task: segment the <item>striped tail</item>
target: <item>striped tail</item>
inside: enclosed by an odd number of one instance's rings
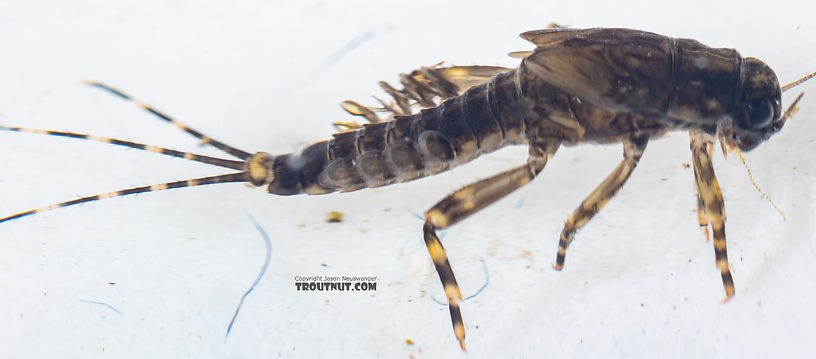
[[[126,189],[94,195],[58,203],[39,208],[18,213],[6,217],[0,218],[0,223],[43,212],[55,209],[103,199],[123,196],[141,193],[158,191],[177,188],[191,187],[218,183],[241,182],[247,182],[247,172],[237,172],[228,174],[184,180]]]
[[[105,90],[117,96],[132,102],[150,113],[199,139],[206,143],[242,160],[225,159],[201,155],[167,148],[118,139],[72,132],[57,131],[0,125],[0,131],[23,132],[71,138],[106,143],[136,149],[240,171],[213,176],[189,179],[131,188],[93,195],[53,204],[39,208],[17,213],[0,219],[0,223],[55,209],[103,199],[156,191],[221,183],[242,182],[249,182],[248,164],[245,160],[253,156],[246,152],[215,140],[173,119],[151,107],[134,99],[125,93],[98,82],[86,82],[86,84]]]
[[[71,138],[112,144],[151,152],[231,169],[240,170],[241,172],[156,184],[147,186],[137,187],[83,197],[50,205],[0,218],[0,223],[35,214],[55,209],[103,199],[148,192],[152,192],[170,189],[197,186],[210,184],[236,182],[247,182],[248,174],[244,170],[246,165],[244,161],[224,159],[175,150],[157,146],[143,144],[135,142],[71,132],[45,130],[11,126],[0,126],[0,130],[31,133]]]
[[[40,134],[79,139],[112,144],[125,147],[132,148],[165,155],[208,164],[212,165],[240,170],[244,170],[244,161],[231,160],[195,154],[189,152],[179,151],[167,148],[112,138],[105,137],[72,132],[57,131],[11,126],[6,126],[0,125],[0,130]]]
[[[102,89],[123,99],[132,102],[141,108],[162,120],[167,122],[187,133],[201,140],[202,143],[211,145],[231,155],[243,160],[248,158],[252,155],[247,152],[225,144],[201,133],[198,131],[168,116],[154,108],[117,89],[102,83],[94,81],[84,81],[85,84]]]

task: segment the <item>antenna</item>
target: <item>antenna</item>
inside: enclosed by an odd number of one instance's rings
[[[784,92],[814,77],[816,77],[816,72],[813,72],[795,81],[785,85],[781,87],[781,91]]]

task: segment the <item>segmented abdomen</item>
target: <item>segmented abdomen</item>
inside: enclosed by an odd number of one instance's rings
[[[274,178],[267,188],[270,193],[288,195],[303,193],[312,194],[322,194],[338,191],[349,191],[407,181],[441,172],[459,164],[467,162],[484,153],[493,151],[508,144],[519,143],[523,137],[524,125],[518,106],[520,98],[517,71],[512,70],[496,76],[486,83],[469,89],[462,95],[448,99],[437,107],[426,109],[415,115],[400,117],[388,122],[369,124],[358,130],[335,134],[333,139],[312,144],[298,154],[287,154],[275,157],[273,168]]]

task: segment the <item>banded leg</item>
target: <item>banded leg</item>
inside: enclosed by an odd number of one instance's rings
[[[709,227],[709,223],[708,219],[706,215],[705,206],[702,199],[698,193],[697,197],[698,201],[697,212],[699,225],[706,239],[706,243],[710,242],[710,237],[708,227]]]
[[[465,331],[459,303],[462,297],[451,266],[449,262],[444,248],[436,233],[436,229],[446,228],[452,225],[498,200],[531,181],[544,167],[548,159],[557,150],[558,144],[541,148],[531,148],[531,152],[537,151],[539,156],[531,155],[527,164],[466,186],[445,198],[424,214],[426,221],[423,228],[425,243],[432,259],[447,296],[454,333],[462,349],[466,351],[465,342]]]
[[[629,177],[636,166],[648,142],[648,138],[635,138],[624,140],[624,159],[602,183],[583,201],[579,207],[574,210],[567,220],[560,236],[556,261],[552,268],[562,271],[564,263],[566,251],[571,242],[574,240],[575,233],[582,227],[601,209],[602,209],[611,198],[623,185]]]
[[[712,228],[716,265],[720,271],[726,297],[723,302],[727,301],[735,295],[735,289],[733,279],[729,267],[724,224],[726,219],[723,197],[710,158],[710,149],[713,144],[713,138],[703,133],[691,132],[690,146],[692,153],[692,159],[699,202],[702,207],[705,218]]]

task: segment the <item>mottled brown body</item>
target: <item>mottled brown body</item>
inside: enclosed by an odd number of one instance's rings
[[[496,76],[486,83],[472,87],[459,96],[448,99],[436,107],[424,109],[418,114],[397,117],[391,121],[368,124],[359,129],[335,134],[331,140],[314,143],[298,154],[288,154],[276,157],[272,168],[267,168],[271,181],[266,184],[270,193],[288,195],[303,193],[322,194],[338,191],[349,191],[407,181],[435,174],[507,145],[524,143],[524,121],[518,108],[520,98],[516,71],[510,71]]]
[[[288,195],[303,193],[318,194],[381,186],[432,175],[507,145],[543,142],[554,142],[569,145],[585,142],[598,143],[620,142],[629,137],[654,138],[670,130],[698,129],[713,136],[738,100],[744,59],[734,50],[710,48],[694,40],[676,39],[640,31],[621,29],[601,29],[579,30],[557,29],[526,33],[524,37],[540,46],[515,69],[509,70],[417,114],[397,117],[387,122],[368,124],[356,130],[335,134],[333,139],[313,144],[298,154],[289,154],[276,157],[267,184],[269,193]],[[434,104],[428,95],[415,94],[416,101],[427,106]]]
[[[262,152],[251,154],[219,142],[139,102],[142,108],[241,161],[215,158],[132,142],[74,133],[0,126],[0,130],[23,131],[100,141],[229,168],[240,172],[128,189],[76,199],[0,218],[2,222],[52,209],[116,196],[208,184],[245,181],[279,195],[320,194],[383,186],[436,174],[505,146],[525,144],[529,147],[528,163],[469,185],[440,201],[425,213],[424,240],[447,296],[455,335],[464,350],[465,327],[459,305],[462,298],[453,270],[435,230],[451,226],[535,179],[561,145],[623,143],[623,160],[597,188],[569,215],[560,236],[554,269],[563,269],[566,252],[576,233],[613,197],[633,172],[649,140],[673,130],[688,130],[698,196],[698,216],[701,227],[712,226],[716,265],[720,271],[727,300],[736,293],[728,264],[725,236],[725,206],[709,155],[716,139],[728,147],[750,150],[781,129],[799,98],[782,114],[781,93],[815,74],[781,88],[773,71],[760,60],[742,57],[733,49],[711,48],[689,39],[675,39],[647,32],[625,29],[551,29],[528,32],[520,35],[537,46],[534,51],[515,53],[524,58],[517,69],[483,66],[423,68],[401,77],[402,90],[381,82],[381,87],[395,100],[380,108],[363,106],[351,101],[342,102],[344,109],[371,122],[363,126],[336,123],[354,129],[335,134],[332,139],[315,143],[300,152],[275,156]],[[130,101],[132,97],[100,83],[91,83]],[[393,115],[382,121],[376,113],[385,112]]]
[[[464,90],[462,94],[436,92],[445,102],[412,115],[398,116],[387,122],[368,124],[359,129],[334,135],[334,139],[313,144],[299,155],[280,155],[264,175],[269,192],[277,194],[319,194],[380,186],[432,175],[506,145],[526,144],[531,148],[528,164],[462,188],[426,212],[425,241],[447,295],[455,334],[464,350],[464,326],[458,304],[462,298],[449,262],[435,230],[448,227],[531,181],[561,145],[584,143],[624,143],[624,160],[569,216],[560,237],[554,269],[563,269],[567,249],[577,232],[611,199],[633,172],[649,140],[672,130],[688,130],[692,135],[692,150],[700,207],[700,224],[712,226],[717,266],[721,272],[727,300],[735,293],[727,258],[724,227],[724,202],[709,158],[712,141],[718,137],[724,144],[749,150],[781,128],[780,87],[772,70],[755,58],[744,59],[733,49],[711,48],[689,39],[676,39],[640,31],[624,29],[550,29],[521,34],[539,47],[526,55],[518,68],[506,71]],[[449,81],[426,68],[427,87],[449,89]],[[423,106],[434,106],[433,98],[424,91],[405,91],[410,99]],[[353,113],[376,122],[375,112],[350,101]],[[402,76],[406,89],[421,89],[423,85],[411,76]],[[405,97],[395,96],[393,87],[383,86],[398,102],[391,108],[406,109]]]

